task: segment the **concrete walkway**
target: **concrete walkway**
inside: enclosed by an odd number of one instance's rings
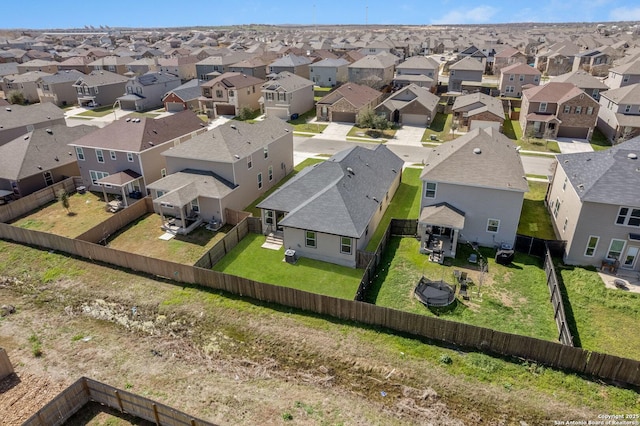
[[[562,138],[558,138],[557,141],[561,154],[571,153],[588,152],[593,152],[593,149],[591,145],[588,140],[582,139]]]

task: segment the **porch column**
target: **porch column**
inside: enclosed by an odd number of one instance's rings
[[[105,203],[106,203],[110,202],[108,200],[107,193],[106,193],[104,185],[100,185],[102,189],[104,199]]]
[[[452,241],[452,247],[451,251],[452,257],[456,258],[455,257],[456,255],[458,236],[459,238],[459,231],[458,229],[454,229]]]
[[[121,189],[121,193],[123,200],[125,208],[128,207],[127,197],[125,195],[125,188],[126,187],[122,186],[119,188]]]

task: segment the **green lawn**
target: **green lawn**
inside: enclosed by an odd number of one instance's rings
[[[563,282],[568,298],[565,308],[567,319],[574,337],[574,344],[586,349],[615,355],[640,360],[640,339],[637,332],[636,324],[640,323],[640,294],[606,288],[594,268],[587,268],[568,266],[557,266],[556,270]]]
[[[459,245],[457,256],[451,267],[441,265],[429,261],[426,255],[419,253],[419,241],[414,238],[392,237],[382,259],[382,268],[374,285],[371,296],[377,305],[469,324],[486,327],[505,332],[529,336],[546,340],[557,341],[557,331],[553,316],[553,311],[540,259],[517,253],[513,265],[505,266],[496,264],[493,258],[494,251],[490,249],[481,249],[482,254],[488,259],[488,272],[482,275],[476,265],[470,265],[466,261],[472,249],[467,245]],[[453,269],[465,270],[474,283],[469,289],[470,301],[458,300],[448,308],[428,309],[415,298],[413,291],[421,276],[434,280],[443,279],[450,284],[454,282]]]
[[[503,124],[503,133],[509,138],[522,147],[522,150],[555,153],[561,153],[557,143],[558,142],[543,139],[524,137],[522,131],[520,124],[517,120],[513,120],[509,119],[508,115],[505,115],[505,120]]]
[[[271,188],[267,191],[244,210],[251,213],[256,217],[260,217],[261,213],[260,209],[256,207],[259,203],[281,186],[287,181],[295,176],[299,172],[305,168],[314,164],[324,161],[325,160],[314,158],[308,158],[294,167],[294,170],[290,173],[284,178],[275,186]]]
[[[288,120],[287,122],[293,126],[295,132],[318,133],[322,133],[327,126],[327,124],[312,123],[308,123],[308,121],[314,118],[316,114],[316,109],[314,108],[301,115],[295,120]]]
[[[380,139],[390,139],[394,137],[397,129],[390,129],[380,130],[365,128],[361,128],[356,125],[354,125],[347,134],[347,138],[351,137],[362,138],[370,139],[376,141],[380,141]]]
[[[81,116],[94,117],[102,117],[107,115],[113,113],[113,106],[103,106],[101,107],[95,108],[91,110],[88,110],[77,115]]]
[[[595,128],[592,137],[590,141],[592,147],[594,151],[598,151],[605,150],[611,147],[611,144],[604,135],[598,128]]]
[[[423,142],[427,142],[431,141],[431,135],[435,135],[438,140],[442,141],[451,138],[450,127],[453,120],[453,114],[449,114],[437,113],[432,121],[430,126],[426,129],[421,140]]]
[[[403,172],[402,181],[376,230],[366,248],[366,250],[371,252],[375,251],[385,232],[392,218],[403,219],[418,218],[419,214],[421,187],[420,175],[423,170],[420,168],[406,168]]]
[[[212,269],[229,274],[267,283],[345,299],[353,299],[362,277],[362,270],[345,267],[301,257],[294,265],[284,262],[284,248],[277,250],[266,249],[261,247],[265,240],[263,235],[250,233]]]
[[[544,204],[544,200],[546,193],[548,184],[543,182],[528,182],[529,190],[525,195],[517,233],[523,235],[550,240],[555,240],[556,238],[549,214]]]

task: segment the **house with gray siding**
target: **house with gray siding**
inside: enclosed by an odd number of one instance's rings
[[[125,86],[129,79],[125,76],[107,71],[102,71],[93,71],[87,75],[79,77],[73,85],[76,90],[77,96],[77,104],[80,106],[86,106],[113,105],[117,99],[125,92]]]
[[[241,210],[272,188],[293,170],[293,128],[277,117],[268,117],[255,123],[229,122],[215,128],[163,153],[167,166],[167,176],[147,186],[152,196],[155,211],[165,219],[173,217],[172,224],[178,222],[181,228],[188,228],[199,219],[219,227],[227,221],[226,209]]]
[[[348,66],[348,78],[349,82],[368,86],[375,89],[379,89],[392,82],[394,75],[394,69],[397,58],[392,55],[382,53],[377,55],[368,55]]]
[[[455,257],[457,243],[470,243],[488,247],[514,246],[515,239],[525,193],[528,187],[523,166],[515,143],[493,128],[477,128],[464,135],[430,150],[424,161],[425,165],[421,175],[422,190],[418,231],[421,242],[421,251],[425,250],[428,243],[434,238],[443,242],[443,249],[446,257]]]
[[[341,58],[335,59],[327,58],[314,63],[310,65],[310,78],[314,83],[316,85],[322,87],[334,87],[348,81],[348,70],[349,62],[346,60]]]
[[[638,190],[640,186],[639,160],[640,152],[640,138],[635,138],[602,151],[557,155],[558,163],[546,199],[552,222],[558,238],[567,241],[563,261],[568,264],[591,265],[598,267],[609,264],[613,267],[636,272],[640,271],[640,201]]]
[[[264,233],[281,232],[285,249],[295,250],[295,257],[304,257],[351,267],[356,267],[356,252],[366,247],[380,222],[401,181],[402,169],[404,162],[384,145],[380,144],[373,149],[357,146],[341,151],[325,161],[306,168],[257,205],[261,212]]]
[[[482,76],[484,72],[484,67],[483,63],[472,57],[468,56],[456,62],[449,67],[449,77],[448,90],[452,92],[461,92],[464,84],[469,82],[478,83],[482,83]]]
[[[267,65],[262,59],[258,58],[252,58],[243,60],[234,64],[229,67],[229,72],[237,72],[246,75],[262,79],[266,79],[267,71],[266,73]]]
[[[432,87],[437,86],[438,82],[439,66],[438,62],[431,57],[419,56],[413,56],[396,66],[396,75],[394,81],[395,86],[403,87],[407,85],[412,84],[429,89]]]
[[[235,52],[225,55],[219,55],[206,57],[195,64],[197,78],[204,81],[213,79],[220,75],[230,71],[231,66],[241,61],[249,59],[253,56],[252,55],[244,52]]]
[[[56,105],[61,106],[73,105],[77,103],[77,94],[76,89],[73,85],[79,77],[85,74],[75,70],[66,70],[60,71],[55,74],[40,77],[36,82],[38,95],[40,102],[50,102]]]
[[[309,69],[311,62],[311,60],[305,57],[292,54],[288,54],[270,63],[268,67],[269,74],[278,74],[284,71],[287,71],[309,80]]]
[[[180,78],[173,74],[158,72],[151,72],[130,78],[125,85],[125,94],[117,98],[122,110],[130,110],[141,111],[159,107],[163,105],[162,99],[166,93],[180,86],[181,82]]]
[[[608,77],[605,81],[608,87],[614,89],[638,83],[640,83],[640,59],[621,65],[609,69]]]
[[[262,108],[266,116],[275,116],[288,121],[293,114],[301,115],[308,111],[313,109],[315,105],[314,98],[313,82],[289,72],[283,71],[262,85]]]
[[[609,90],[600,95],[597,128],[614,144],[634,137],[640,135],[640,83]]]
[[[15,91],[21,93],[27,103],[35,103],[39,102],[37,82],[40,78],[51,75],[48,73],[37,71],[31,71],[26,73],[6,76],[2,78],[2,89],[8,98],[10,92]]]
[[[564,82],[571,83],[582,90],[597,101],[600,97],[601,92],[603,92],[609,89],[607,85],[603,83],[601,79],[597,78],[585,71],[582,70],[578,71],[574,71],[558,76],[553,79],[554,82]]]

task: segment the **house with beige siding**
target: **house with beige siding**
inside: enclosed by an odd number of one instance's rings
[[[602,151],[557,155],[558,163],[546,197],[546,201],[556,233],[557,238],[567,241],[563,261],[568,264],[591,265],[598,267],[609,265],[613,268],[640,272],[640,198],[637,191],[640,186],[639,160],[640,152],[640,138],[635,138]]]
[[[348,69],[349,63],[347,60],[340,58],[335,59],[331,58],[326,58],[310,65],[310,78],[314,83],[316,85],[322,87],[334,87],[348,81]]]
[[[439,63],[430,57],[420,56],[413,56],[396,66],[396,75],[394,79],[394,86],[403,87],[412,84],[429,89],[438,85]]]
[[[240,113],[243,108],[247,108],[253,111],[258,110],[260,106],[259,100],[261,96],[261,91],[264,80],[258,78],[236,73],[227,72],[211,80],[203,82],[200,86],[202,95],[199,100],[201,110],[211,118],[215,118],[221,115],[229,115],[234,116]]]
[[[504,108],[501,100],[478,92],[465,95],[457,96],[452,107],[452,111],[460,126],[469,130],[477,128],[482,128],[491,127],[501,132],[505,116]]]
[[[395,64],[398,58],[393,55],[381,53],[377,55],[368,55],[348,66],[348,80],[349,82],[368,86],[375,89],[379,89],[391,83],[394,77]]]
[[[506,46],[498,50],[494,57],[493,72],[495,74],[499,74],[503,68],[517,64],[527,64],[527,56],[522,52],[510,46]]]
[[[9,75],[2,78],[2,89],[6,96],[13,91],[21,93],[27,103],[35,103],[39,102],[37,82],[41,77],[49,76],[52,74],[38,71],[32,71],[22,74]]]
[[[73,105],[77,103],[77,95],[76,88],[72,87],[79,77],[85,74],[75,70],[66,70],[60,71],[55,74],[40,77],[36,82],[38,96],[40,102],[51,102],[58,106],[62,106]]]
[[[293,114],[301,115],[308,111],[313,109],[315,104],[314,97],[313,82],[309,80],[286,71],[283,71],[272,78],[262,85],[262,109],[267,116],[275,116],[288,121]]]
[[[614,144],[634,137],[640,135],[640,83],[609,90],[600,95],[600,108],[598,114],[598,129]]]
[[[135,58],[127,56],[107,56],[96,59],[88,64],[88,67],[93,71],[106,71],[124,76],[124,75],[130,71],[126,65],[136,60]]]
[[[311,62],[311,60],[305,57],[292,54],[288,54],[270,63],[268,67],[269,74],[278,74],[284,71],[286,71],[309,80],[309,69]]]
[[[388,120],[392,122],[405,125],[420,126],[429,126],[436,114],[439,101],[439,97],[433,94],[426,88],[414,84],[410,84],[395,92],[376,107],[375,110],[376,114],[382,115]]]
[[[163,216],[163,223],[170,217],[173,225],[177,222],[183,233],[200,220],[217,227],[227,222],[226,209],[241,210],[272,188],[293,170],[293,128],[277,117],[267,117],[263,120],[252,124],[244,122],[229,122],[215,128],[163,153],[167,166],[167,176],[147,186],[152,196],[155,211]]]
[[[621,65],[609,69],[608,77],[605,81],[608,87],[614,89],[638,83],[640,83],[640,59]]]
[[[501,96],[512,97],[521,97],[523,89],[532,86],[538,86],[540,83],[541,74],[539,70],[528,65],[517,62],[517,63],[500,68],[499,83],[498,87]]]
[[[229,72],[236,72],[250,76],[262,79],[266,79],[267,71],[267,65],[262,59],[258,58],[250,58],[236,63],[229,66]]]
[[[318,121],[343,122],[355,123],[359,113],[367,109],[373,109],[379,104],[383,97],[382,93],[370,87],[347,82],[316,102],[316,116]]]
[[[294,257],[304,257],[351,267],[356,267],[356,254],[358,250],[364,250],[376,230],[400,183],[404,161],[393,153],[385,145],[379,144],[372,149],[356,146],[337,153],[326,161],[306,168],[257,205],[261,212],[264,233],[281,233],[285,249],[294,250]]]

